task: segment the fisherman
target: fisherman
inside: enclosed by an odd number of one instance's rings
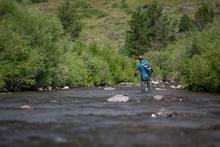
[[[141,80],[141,91],[143,92],[150,91],[151,89],[151,84],[150,79],[153,71],[152,68],[151,64],[146,60],[145,61],[142,55],[141,55],[139,56],[138,57],[139,63],[136,64],[136,70],[135,75],[138,75],[139,73]]]

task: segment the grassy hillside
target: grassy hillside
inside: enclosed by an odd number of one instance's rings
[[[78,9],[82,17],[82,21],[84,25],[83,30],[81,36],[81,40],[88,44],[94,42],[96,42],[98,46],[116,48],[120,48],[124,43],[125,33],[128,27],[127,23],[129,16],[130,12],[139,6],[152,2],[152,0],[93,0],[74,0],[77,4]],[[200,4],[203,0],[164,0],[159,2],[164,6],[163,12],[173,16],[178,17],[182,15],[183,13],[192,14]],[[31,5],[34,9],[38,9],[47,12],[56,14],[61,1],[63,0],[48,0],[48,2],[36,3]],[[216,8],[216,13],[218,13],[220,4],[219,0],[212,0],[211,2]]]

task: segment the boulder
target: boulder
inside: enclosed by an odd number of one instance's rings
[[[162,100],[164,97],[161,95],[157,95],[153,97],[153,99],[158,100]]]
[[[176,88],[177,89],[181,89],[183,87],[181,85],[177,85]]]
[[[175,89],[177,88],[173,85],[172,84],[171,88]]]
[[[39,91],[41,91],[45,90],[41,87],[36,89]]]
[[[126,102],[130,99],[126,96],[122,95],[116,95],[108,99],[108,102]]]
[[[69,86],[66,86],[61,89],[65,89],[63,90],[68,89],[69,89]]]
[[[28,105],[23,105],[25,106],[21,106],[21,109],[30,111],[34,109],[32,107]]]
[[[151,83],[155,85],[159,85],[159,81],[156,81],[152,80]]]

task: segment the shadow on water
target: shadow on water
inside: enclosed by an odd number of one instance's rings
[[[40,92],[32,92],[14,93],[0,96],[0,146],[58,146],[62,145],[67,146],[146,146],[220,146],[220,95],[216,95],[204,93],[194,93],[182,90],[173,90],[157,91],[155,90],[150,93],[140,93],[138,87],[118,87],[116,90],[106,91],[101,88],[79,88],[67,90]],[[111,97],[119,94],[128,96],[130,100],[127,102],[108,102],[107,100]],[[172,115],[159,115],[161,108],[167,112],[172,112]],[[162,95],[164,99],[156,100],[153,97],[156,95]],[[22,106],[30,106],[32,109],[22,109]]]

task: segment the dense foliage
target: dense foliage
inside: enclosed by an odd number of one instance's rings
[[[180,19],[179,27],[179,31],[182,32],[186,32],[191,30],[193,26],[193,22],[190,17],[186,14],[184,14]]]
[[[66,29],[59,19],[58,17],[32,10],[21,8],[13,1],[4,0],[0,0],[0,46],[0,89],[17,90],[28,89],[32,88],[53,86],[53,87],[69,85],[69,86],[88,85],[94,85],[111,84],[121,82],[129,81],[133,80],[130,70],[133,65],[132,61],[126,56],[120,56],[117,52],[107,48],[99,48],[93,45],[89,46],[83,45],[82,43],[70,41],[75,39],[69,39],[68,35],[64,35],[65,29]],[[70,20],[68,26],[71,27],[74,20]]]
[[[81,25],[79,21],[79,17],[77,13],[76,8],[74,6],[72,1],[70,0],[65,0],[61,6],[60,5],[59,12],[59,17],[61,22],[63,26],[63,28],[67,34],[69,34],[72,39],[73,40],[80,36],[79,35],[81,30]]]
[[[188,16],[184,15],[180,18],[179,27],[179,34],[175,34],[181,37],[175,42],[171,43],[160,51],[151,51],[145,54],[148,59],[154,63],[156,75],[164,79],[168,77],[171,77],[181,81],[182,85],[186,88],[191,90],[202,91],[216,92],[220,92],[220,70],[219,66],[220,56],[220,22],[217,18],[213,24],[211,24],[214,19],[213,12],[212,8],[208,5],[202,4],[198,9],[195,14],[194,21]],[[184,35],[180,34],[184,32],[190,32]]]
[[[126,55],[122,55],[115,49],[108,47],[100,47],[99,40],[93,43],[84,42],[82,35],[92,36],[97,35],[86,32],[90,30],[98,31],[96,27],[98,25],[103,33],[116,37],[119,40],[124,38],[119,37],[121,32],[116,33],[108,32],[108,27],[113,27],[110,20],[117,21],[118,31],[124,22],[120,22],[122,17],[115,18],[108,15],[107,11],[101,10],[90,3],[92,2],[81,0],[69,0],[61,1],[55,13],[47,13],[28,7],[33,6],[44,4],[52,3],[52,1],[44,0],[0,0],[0,90],[9,90],[13,91],[18,90],[35,89],[39,87],[61,87],[66,85],[71,86],[103,85],[124,82],[133,82],[137,80],[133,77],[134,67],[134,61]],[[130,56],[142,54],[153,64],[154,70],[154,76],[164,79],[170,78],[174,78],[181,81],[182,85],[191,90],[207,91],[214,92],[220,92],[220,67],[219,63],[220,59],[220,19],[214,15],[219,11],[214,10],[212,4],[203,3],[196,9],[192,13],[170,14],[166,12],[169,8],[164,9],[161,5],[155,2],[142,5],[133,11],[131,9],[132,1],[121,0],[119,4],[106,1],[100,7],[111,3],[112,9],[121,9],[131,16],[128,25],[123,52]],[[103,22],[99,21],[95,21],[91,25],[85,24],[91,19],[99,20],[103,17]]]
[[[154,2],[151,4],[145,5],[136,9],[132,14],[131,16],[131,20],[129,21],[129,25],[130,29],[127,32],[125,47],[129,50],[130,55],[135,55],[142,54],[150,50],[151,49],[156,49],[158,50],[164,47],[168,42],[172,40],[173,36],[172,34],[173,30],[170,30],[170,27],[173,28],[173,26],[170,26],[171,22],[167,16],[162,14],[162,8],[158,3]]]
[[[213,8],[210,4],[204,3],[203,3],[201,7],[200,6],[195,15],[195,22],[198,28],[201,30],[206,27],[208,23],[212,23],[214,18],[214,12]]]
[[[179,41],[173,46],[174,50],[173,55],[173,60],[176,61],[172,69],[176,71],[177,76],[188,89],[199,90],[210,91],[215,92],[220,91],[220,68],[219,64],[220,58],[220,41],[219,43],[220,37],[220,23],[219,21],[211,25],[208,30],[201,32],[195,32],[189,37]]]

